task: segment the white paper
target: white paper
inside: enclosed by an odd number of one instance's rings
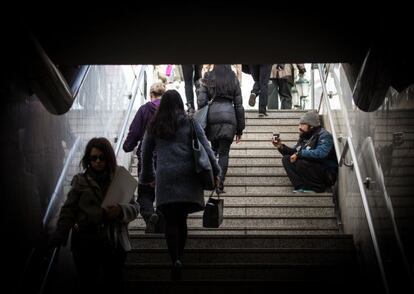
[[[112,180],[101,206],[103,208],[120,203],[129,203],[133,197],[133,195],[138,185],[138,181],[122,166],[118,166],[116,169],[115,174]]]

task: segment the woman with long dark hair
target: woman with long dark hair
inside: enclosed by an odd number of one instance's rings
[[[67,243],[69,232],[72,228],[72,236],[71,249],[81,285],[81,293],[87,293],[102,292],[107,290],[111,293],[118,292],[122,293],[122,272],[126,258],[126,252],[131,250],[127,225],[138,216],[138,207],[132,194],[130,203],[120,203],[104,208],[100,207],[117,169],[115,153],[109,141],[105,138],[93,138],[87,144],[81,162],[84,172],[74,176],[72,180],[72,187],[61,210],[56,229],[51,240],[51,245],[57,247]]]
[[[141,156],[143,161],[142,172],[140,176],[140,184],[156,185],[156,206],[164,215],[166,224],[165,235],[169,252],[173,266],[172,271],[172,279],[179,279],[182,265],[182,259],[187,236],[187,218],[189,213],[204,210],[204,194],[201,183],[195,171],[195,164],[193,156],[192,145],[191,121],[186,115],[180,94],[174,90],[167,90],[162,97],[160,105],[144,137]],[[216,177],[220,174],[220,168],[204,133],[199,124],[195,122],[195,130],[200,141],[208,153],[213,168],[213,172]],[[156,175],[154,174],[152,153],[157,152]]]
[[[208,121],[206,130],[206,134],[212,145],[213,149],[218,156],[218,161],[222,171],[220,178],[220,184],[218,190],[219,194],[224,192],[224,182],[228,167],[230,146],[235,138],[238,144],[241,139],[242,133],[245,127],[245,115],[242,101],[241,90],[238,79],[229,64],[216,64],[212,71],[208,72],[202,80],[198,96],[198,108],[204,107],[210,100],[214,99],[210,106],[208,116]]]

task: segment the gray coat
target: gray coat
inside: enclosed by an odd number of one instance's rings
[[[101,235],[96,233],[96,231],[91,232],[90,228],[97,228],[102,226],[104,222],[103,210],[101,206],[104,196],[101,189],[97,183],[88,175],[82,173],[74,176],[72,180],[72,187],[68,194],[65,202],[61,209],[56,231],[54,236],[60,238],[66,243],[70,229],[74,229],[79,236],[77,240],[76,244],[85,243],[85,244],[99,241]],[[138,216],[139,208],[138,204],[134,201],[134,195],[131,195],[131,203],[118,203],[122,211],[121,218],[112,223],[115,227],[116,237],[119,242],[125,251],[131,250],[130,240],[127,226],[129,222],[133,221]],[[77,246],[74,243],[75,238],[72,236],[72,250]],[[92,188],[88,184],[84,176],[87,176]]]
[[[149,183],[156,179],[156,203],[157,207],[166,204],[175,203],[179,202],[184,203],[196,204],[197,210],[202,210],[204,206],[204,193],[200,181],[195,172],[195,167],[192,150],[191,141],[191,131],[189,119],[183,114],[179,119],[179,127],[174,138],[166,140],[155,137],[148,132],[145,134],[142,145],[142,171],[138,182],[144,184]],[[209,155],[213,170],[214,175],[218,176],[220,172],[220,168],[213,152],[202,129],[199,124],[195,122],[196,131],[199,139]],[[155,177],[153,166],[153,151],[155,150],[157,154],[156,171]]]

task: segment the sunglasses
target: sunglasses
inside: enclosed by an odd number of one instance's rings
[[[90,156],[90,160],[94,162],[95,162],[99,159],[101,161],[105,161],[105,156],[103,155],[98,155],[100,156],[92,155],[94,156]]]

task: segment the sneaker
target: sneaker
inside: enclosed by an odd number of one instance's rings
[[[259,117],[264,117],[269,115],[265,112],[259,112]]]
[[[255,106],[256,96],[256,94],[255,93],[251,93],[250,95],[249,102],[248,102],[250,106]]]
[[[158,214],[155,213],[154,212],[148,220],[146,224],[146,228],[145,233],[155,233],[156,225],[159,219],[159,218]]]
[[[302,189],[302,193],[317,193],[315,191],[308,189]]]
[[[303,189],[295,189],[291,192],[296,193],[302,193],[303,191]]]

